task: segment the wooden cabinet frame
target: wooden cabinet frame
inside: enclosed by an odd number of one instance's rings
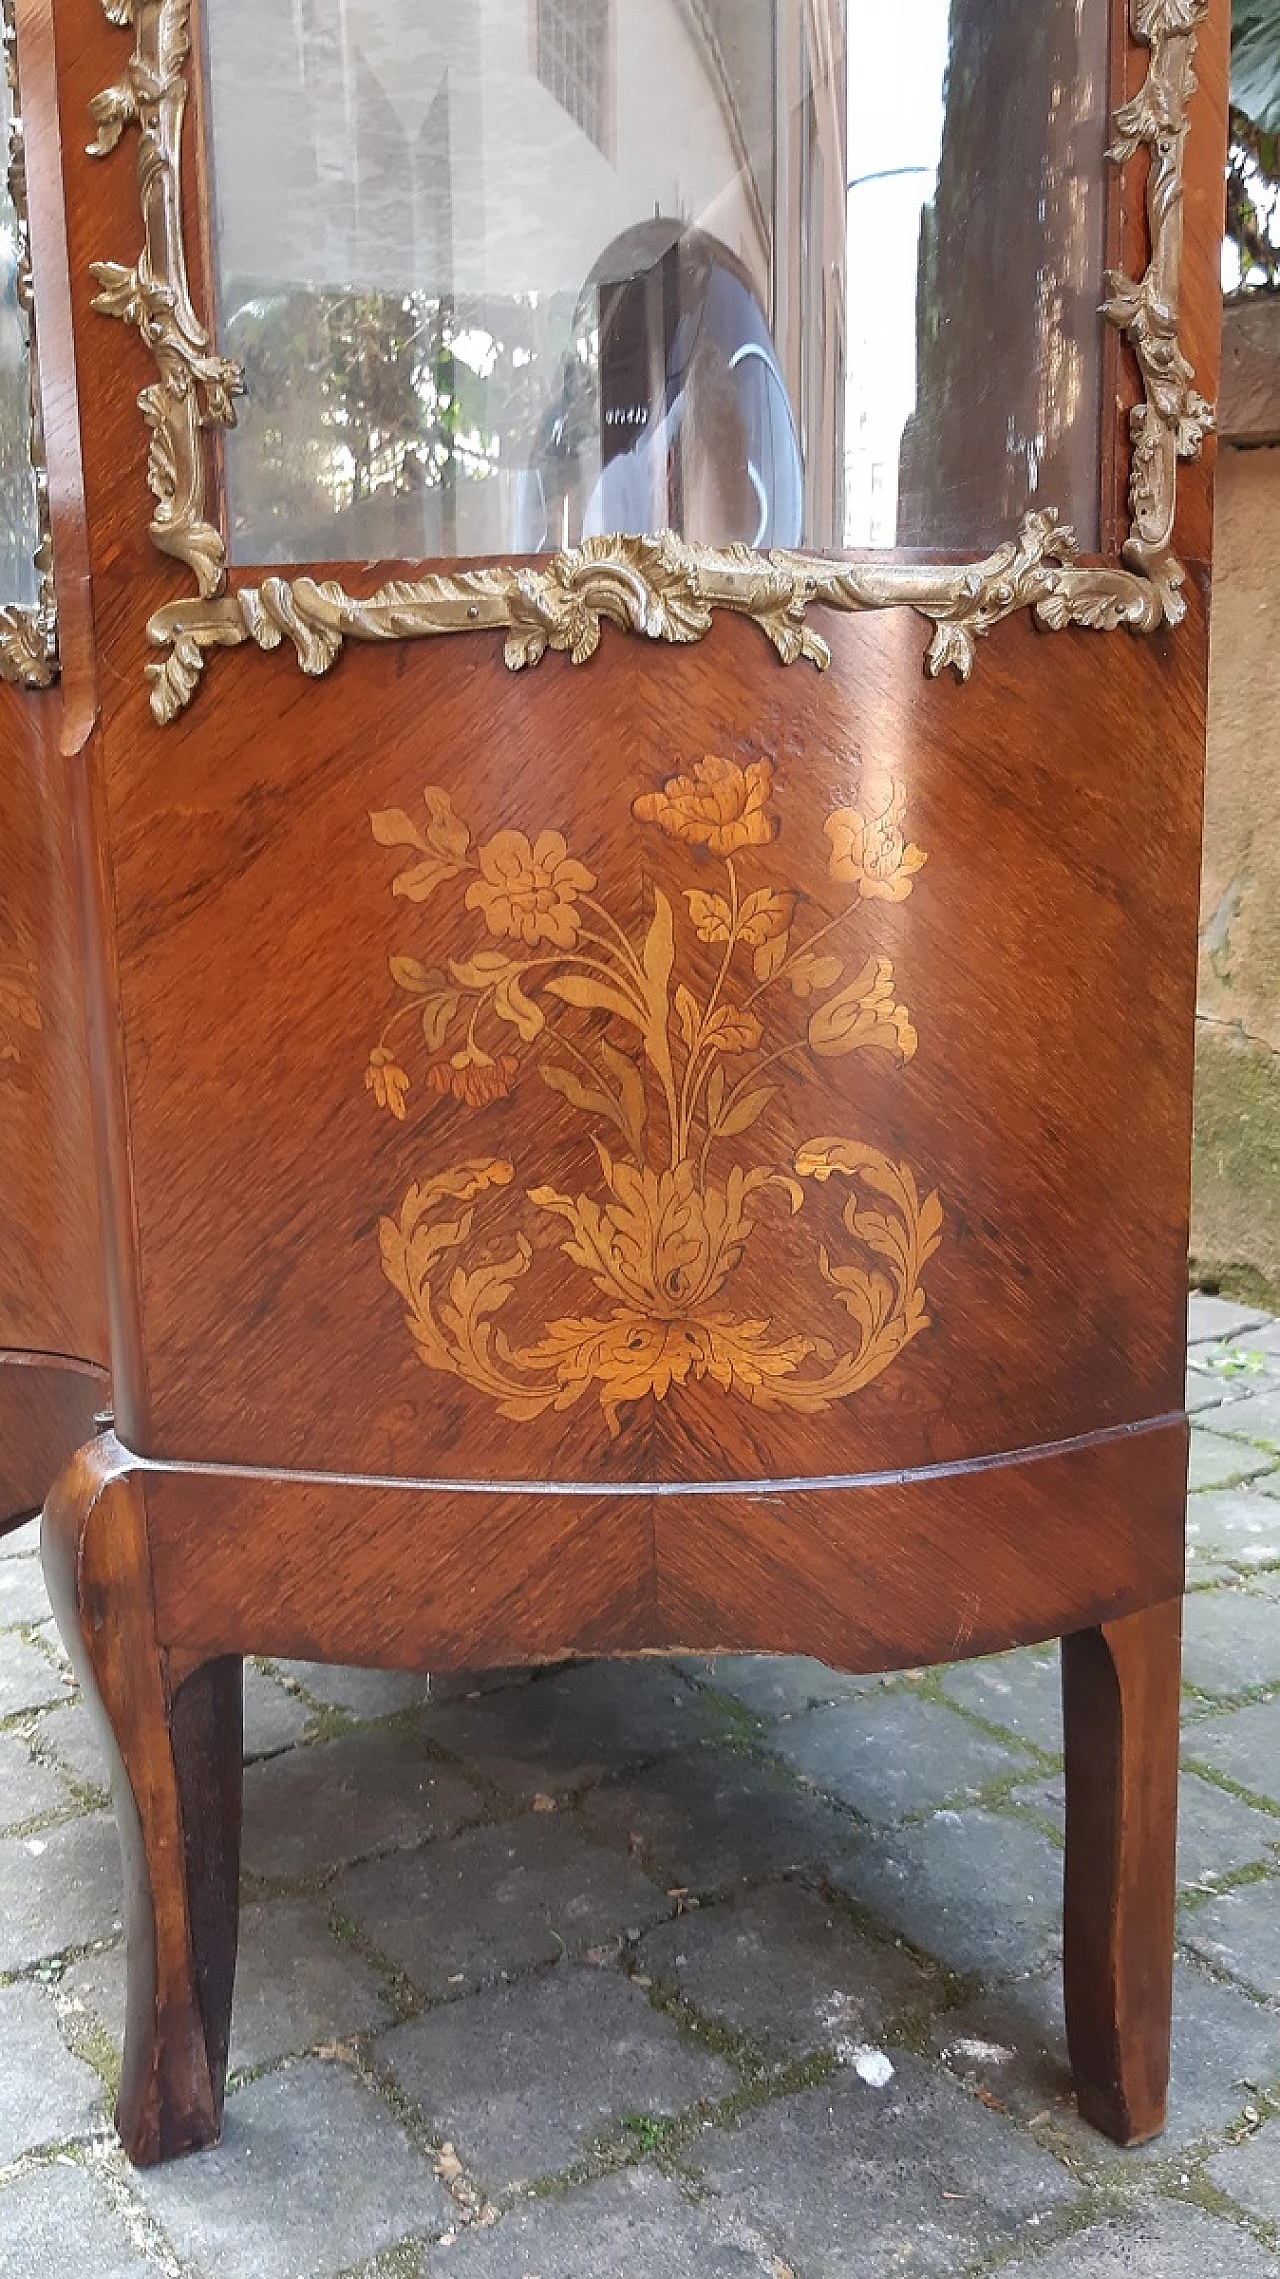
[[[217,443],[238,379],[207,331],[208,245],[182,221],[203,202],[190,0],[105,0],[133,60],[94,108],[99,150],[138,133],[142,255],[103,264],[139,227],[131,170],[83,157],[82,123],[116,36],[65,0],[16,0],[43,131],[32,186],[62,623],[62,752],[70,762],[118,1424],[67,1469],[47,1507],[43,1549],[63,1636],[112,1727],[132,1960],[119,2122],[133,2158],[152,2161],[215,2139],[220,2126],[236,1931],[241,1656],[260,1653],[419,1669],[680,1650],[802,1651],[861,1672],[1063,1638],[1067,1752],[1066,2001],[1081,2109],[1126,2143],[1161,2128],[1169,2049],[1180,1616],[1185,1524],[1185,1266],[1212,455],[1176,482],[1207,430],[1216,348],[1229,9],[1223,0],[1136,0],[1113,20],[1118,163],[1109,229],[1111,349],[1099,560],[1080,565],[1053,517],[1036,515],[986,563],[705,554],[669,539],[590,545],[548,562],[416,577],[358,599],[329,574],[237,585],[219,529]],[[753,1400],[710,1364],[634,1396],[562,1404],[519,1419],[434,1351],[412,1248],[426,1204],[440,1203],[450,1270],[479,1200],[491,1276],[519,1247],[527,1215],[601,1189],[601,1104],[505,1071],[530,1012],[510,991],[488,1062],[431,1066],[408,1119],[390,1057],[366,1064],[393,983],[476,964],[480,923],[511,944],[529,866],[558,950],[575,894],[630,966],[612,1006],[561,989],[554,1020],[607,1059],[625,1107],[624,1019],[651,986],[680,1062],[681,981],[704,1030],[728,1006],[722,926],[768,963],[786,921],[807,953],[857,894],[866,949],[783,1009],[816,1056],[799,1108],[784,1086],[732,1134],[739,1195],[770,1189],[768,1234],[733,1261],[743,1338],[798,1303],[820,1238],[838,1276],[857,1177],[918,1167],[899,1191],[934,1325],[871,1384],[801,1417]],[[482,643],[423,651],[420,634],[505,630],[511,664],[595,651],[604,620],[651,636],[652,647],[601,642],[593,671],[510,682]],[[353,645],[321,702],[284,672],[229,668],[191,705],[210,648],[291,646],[318,675]],[[971,689],[923,681],[912,609],[934,622],[933,667],[968,672],[978,636],[1007,620]],[[778,677],[749,620],[786,656],[825,661],[806,610],[826,606],[833,674]],[[1144,641],[1039,643],[1034,626],[1145,630]],[[716,864],[741,848],[757,939]],[[141,385],[154,509],[147,534],[135,402]],[[442,891],[396,891],[407,845]],[[1207,132],[1186,142],[1198,39]],[[640,1077],[659,1121],[666,1072],[649,1053]],[[95,305],[130,324],[103,359]],[[579,1261],[560,1235],[551,1270],[568,1289]],[[824,1368],[843,1345],[804,1322]],[[907,1276],[899,1327],[924,1326]],[[172,598],[175,561],[197,591]]]

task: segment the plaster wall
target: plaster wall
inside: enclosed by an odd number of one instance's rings
[[[1228,308],[1222,444],[1218,461],[1205,844],[1200,943],[1198,1064],[1191,1245],[1194,1277],[1248,1298],[1280,1297],[1280,544],[1280,445],[1231,442],[1242,427],[1267,432],[1258,416],[1233,415],[1231,344],[1234,312]],[[1247,311],[1250,332],[1269,331],[1271,390],[1280,408],[1280,307]]]

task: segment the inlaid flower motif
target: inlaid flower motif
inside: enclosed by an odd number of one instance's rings
[[[466,890],[466,907],[481,912],[491,936],[519,940],[531,948],[545,942],[565,952],[577,942],[580,923],[575,898],[594,889],[596,877],[569,852],[563,835],[544,830],[532,844],[524,834],[512,829],[498,832],[479,852],[480,876]]]
[[[634,801],[633,815],[698,853],[667,858],[690,876],[682,898],[654,880],[641,928],[627,928],[559,832],[499,829],[481,846],[440,788],[427,789],[425,830],[402,809],[373,816],[375,839],[421,858],[392,881],[393,894],[420,905],[449,888],[449,906],[389,968],[401,997],[369,1062],[368,1088],[401,1121],[410,1081],[391,1047],[399,1023],[416,1025],[426,1046],[428,1093],[479,1114],[512,1095],[523,1072],[533,1076],[591,1131],[596,1167],[567,1187],[523,1186],[474,1242],[472,1203],[516,1179],[513,1163],[474,1160],[434,1169],[379,1228],[384,1270],[403,1300],[423,1364],[472,1388],[511,1421],[528,1422],[594,1397],[613,1436],[634,1406],[704,1382],[759,1406],[814,1417],[862,1391],[930,1323],[921,1277],[939,1243],[942,1210],[936,1195],[920,1196],[912,1169],[857,1138],[826,1133],[792,1151],[771,1116],[787,1061],[799,1080],[860,1051],[880,1056],[876,1089],[916,1052],[916,1029],[896,994],[894,962],[870,939],[857,956],[836,932],[856,919],[874,937],[872,900],[902,901],[925,857],[905,836],[906,791],[884,769],[866,775],[858,805],[828,819],[832,875],[845,883],[835,911],[813,911],[797,885],[759,876],[779,858],[751,859],[779,837],[772,759],[743,764],[711,754]],[[772,1264],[778,1213],[806,1211],[808,1187],[848,1180],[838,1239],[830,1208],[808,1247],[825,1326],[788,1327],[791,1273]],[[529,1211],[557,1220],[564,1311],[547,1318],[546,1243]],[[754,1306],[735,1305],[728,1290],[755,1242]],[[473,915],[464,940],[452,932],[462,902]]]
[[[905,840],[904,827],[907,801],[906,786],[887,773],[878,772],[864,779],[861,809],[839,809],[829,817],[825,828],[832,845],[830,876],[838,882],[857,885],[860,898],[901,902],[911,895],[914,877],[928,860],[924,851]]]
[[[772,763],[766,758],[744,767],[723,757],[709,755],[695,764],[692,775],[669,778],[661,791],[643,794],[634,801],[633,811],[638,820],[655,823],[669,836],[724,858],[745,847],[767,845],[777,837],[779,824],[769,805],[775,779]]]
[[[890,960],[873,956],[859,975],[840,992],[820,1006],[809,1022],[808,1035],[811,1048],[823,1058],[839,1057],[867,1046],[893,1053],[901,1063],[913,1058],[919,1041],[907,1008],[895,1001],[894,971]]]
[[[404,1122],[406,1115],[406,1097],[410,1088],[410,1079],[406,1071],[397,1063],[393,1054],[385,1046],[378,1046],[372,1051],[366,1071],[366,1089],[372,1092],[379,1107],[389,1110],[399,1120]]]
[[[482,1109],[510,1095],[514,1090],[520,1065],[514,1055],[506,1054],[493,1058],[472,1044],[451,1058],[436,1059],[427,1066],[427,1081],[429,1089],[439,1095],[450,1096],[473,1110]]]
[[[724,895],[700,890],[686,890],[685,898],[698,938],[705,943],[727,943],[732,938],[758,950],[786,940],[794,919],[797,899],[795,893],[761,889],[747,896],[739,909],[735,928],[732,906]]]

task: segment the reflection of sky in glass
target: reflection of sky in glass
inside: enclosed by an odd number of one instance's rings
[[[847,293],[849,363],[846,438],[846,543],[852,546],[892,546],[896,536],[899,446],[916,397],[916,288],[921,209],[933,196],[941,147],[950,0],[897,0],[887,9],[871,0],[856,1],[850,15],[848,113],[849,233]]]

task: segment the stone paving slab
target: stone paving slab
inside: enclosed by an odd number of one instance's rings
[[[1020,2258],[1002,2268],[1002,2279],[1079,2279],[1280,2279],[1280,2260],[1238,2228],[1186,2203],[1159,2201],[1128,2220],[1115,2219],[1082,2230],[1033,2262]]]
[[[350,1870],[329,1886],[327,1896],[337,1916],[350,1920],[364,1940],[426,1994],[437,1999],[589,1949],[614,1950],[672,1909],[663,1891],[624,1858],[585,1839],[561,1814],[545,1814],[467,1831],[449,1844],[396,1855]]]
[[[1242,1566],[1280,1565],[1280,1501],[1264,1492],[1264,1480],[1245,1490],[1203,1493],[1190,1502],[1188,1513],[1188,1539],[1190,1549],[1217,1552]]]
[[[246,1892],[224,2148],[148,2178],[129,2173],[104,2121],[124,2005],[118,1845],[100,1794],[104,1762],[48,1617],[30,1528],[0,1543],[1,1829],[0,1922],[0,2279],[441,2279],[862,2279],[945,2271],[948,2279],[1280,2279],[1280,1479],[1280,1455],[1258,1443],[1280,1389],[1280,1324],[1200,1305],[1188,1376],[1202,1418],[1194,1437],[1171,2126],[1157,2143],[1125,2155],[1078,2121],[1067,2067],[1059,1969],[1062,1779],[1057,1654],[1052,1644],[939,1671],[848,1678],[807,1661],[723,1656],[426,1676],[252,1665],[246,1670]]]
[[[1230,1438],[1219,1432],[1197,1428],[1193,1431],[1189,1473],[1190,1492],[1224,1488],[1257,1479],[1274,1468],[1275,1457],[1267,1452],[1252,1448],[1248,1442]]]
[[[869,2086],[851,2072],[751,2115],[737,2128],[709,2133],[698,2140],[690,2156],[723,2209],[759,2226],[779,2255],[805,2279],[864,2279],[864,2275],[904,2269],[950,2279],[966,2262],[1022,2237],[1079,2199],[1079,2188],[1052,2156],[908,2053],[895,2053],[895,2075],[883,2088]]]
[[[421,1706],[430,1696],[430,1679],[424,1674],[419,1675],[299,1662],[284,1661],[275,1666],[281,1675],[295,1681],[309,1698],[323,1706],[344,1712],[355,1720],[378,1719]]]
[[[0,1630],[20,1625],[35,1625],[49,1619],[50,1609],[42,1571],[37,1558],[0,1559]]]
[[[22,1527],[0,1537],[0,1559],[39,1553],[40,1522],[38,1518],[24,1523]]]
[[[451,1830],[480,1812],[476,1792],[457,1775],[438,1766],[408,1736],[360,1730],[250,1765],[245,1772],[243,1862],[247,1872],[267,1879],[319,1878],[334,1868],[373,1853],[412,1845]]]
[[[515,2208],[497,2225],[435,2250],[425,2264],[431,2279],[539,2279],[781,2279],[782,2267],[769,2248],[728,2225],[715,2207],[693,2201],[673,2180],[641,2167],[580,2188],[577,2192]]]
[[[1180,1889],[1205,1889],[1250,1867],[1280,1867],[1280,1819],[1263,1812],[1224,1790],[1184,1770],[1180,1778],[1177,1853],[1177,1876]],[[1060,1774],[1045,1782],[1012,1791],[1012,1800],[1028,1806],[1052,1821],[1060,1834],[1065,1834],[1065,1780]]]
[[[726,1889],[740,1882],[840,1857],[856,1839],[852,1823],[823,1799],[800,1790],[782,1768],[731,1752],[694,1750],[665,1760],[661,1767],[631,1779],[605,1783],[584,1798],[583,1817],[589,1828],[633,1851],[638,1863],[666,1888],[681,1887],[699,1894]]]
[[[775,1730],[770,1742],[794,1769],[866,1820],[882,1827],[952,1800],[963,1802],[976,1798],[987,1783],[1014,1775],[1027,1762],[943,1705],[916,1692],[903,1690],[813,1710]]]
[[[1219,1408],[1228,1394],[1221,1376],[1193,1367],[1188,1368],[1185,1383],[1185,1404],[1188,1414],[1204,1420],[1208,1412]]]
[[[416,2148],[376,2095],[342,2065],[312,2060],[261,2078],[228,2097],[224,2141],[212,2152],[136,2174],[132,2188],[183,2257],[213,2279],[330,2279],[416,2235],[437,2235],[450,2226],[454,2207],[426,2155]]]
[[[1184,1942],[1216,1968],[1225,1972],[1265,1999],[1280,2002],[1280,1890],[1274,1883],[1260,1880],[1220,1894],[1196,1909],[1182,1927]]]
[[[863,1845],[831,1870],[833,1881],[927,1953],[958,1973],[1014,1974],[1033,1969],[1060,1948],[1062,1856],[1033,1826],[988,1812],[944,1810],[922,1824]]]
[[[449,2140],[491,2193],[569,2170],[588,2155],[596,2139],[732,2093],[738,2078],[721,2059],[682,2036],[630,1981],[605,1970],[562,1965],[547,1974],[438,2008],[382,2037],[378,2055],[421,2112],[432,2134]]]
[[[1202,1764],[1259,1797],[1269,1799],[1280,1811],[1280,1695],[1227,1713],[1196,1718],[1184,1724],[1183,1754],[1186,1761]]]
[[[0,1834],[42,1816],[64,1812],[68,1801],[65,1788],[51,1768],[33,1756],[30,1748],[16,1732],[0,1734]]]
[[[680,1665],[688,1674],[733,1697],[759,1717],[767,1719],[793,1715],[834,1701],[849,1699],[861,1692],[883,1690],[885,1678],[850,1676],[833,1671],[809,1657],[727,1656],[688,1659]]]
[[[1266,1600],[1238,1587],[1193,1594],[1186,1600],[1184,1618],[1183,1681],[1206,1694],[1229,1696],[1280,1682],[1280,1625]]]
[[[81,1698],[66,1695],[62,1704],[41,1716],[34,1729],[36,1747],[43,1758],[59,1766],[82,1791],[104,1798],[109,1790],[109,1775],[104,1747],[93,1719]]]
[[[1207,2164],[1208,2175],[1217,2188],[1261,2221],[1280,2228],[1280,2121],[1273,2120],[1240,2142],[1215,2155]]]
[[[919,2026],[941,1991],[939,1979],[892,1941],[868,1937],[837,1902],[790,1880],[685,1915],[648,1933],[639,1946],[640,1969],[712,2021],[746,2037],[775,2062],[879,2042],[893,2022]]]
[[[312,1723],[312,1714],[304,1702],[286,1688],[274,1675],[252,1662],[246,1662],[244,1674],[244,1746],[246,1759],[277,1753],[302,1738]]]
[[[1263,1332],[1269,1327],[1272,1318],[1263,1311],[1199,1292],[1192,1292],[1188,1306],[1188,1344],[1193,1348],[1211,1342],[1241,1339],[1246,1333]]]
[[[1242,1562],[1208,1559],[1193,1546],[1187,1546],[1185,1588],[1188,1593],[1220,1584],[1235,1585],[1241,1578]],[[1264,1592],[1267,1587],[1267,1575],[1254,1572],[1248,1578],[1254,1592]]]
[[[1050,1757],[1061,1757],[1063,1743],[1060,1657],[1056,1644],[956,1666],[942,1673],[941,1688],[949,1699]]]
[[[20,1635],[6,1639],[4,1652],[0,1660],[0,1719],[9,1719],[66,1699],[68,1690],[58,1670],[38,1647]]]
[[[1167,2132],[1152,2143],[1123,2153],[1078,2120],[1071,2087],[1059,1971],[985,1988],[969,2002],[935,2020],[934,2042],[953,2071],[1021,2121],[1052,2120],[1054,2132],[1072,2161],[1087,2168],[1128,2172],[1160,2166],[1189,2147],[1227,2129],[1261,2087],[1280,2081],[1280,2020],[1237,1988],[1216,1983],[1194,1964],[1180,1958],[1175,1967],[1172,2075]]]
[[[36,2279],[36,2275],[57,2275],[57,2279],[143,2279],[144,2274],[155,2274],[158,2266],[136,2244],[129,2229],[101,2190],[70,2160],[27,2172],[0,2186],[0,2279]]]
[[[51,1828],[37,1837],[0,1839],[0,1973],[19,1972],[47,1958],[115,1936],[121,1928],[122,1878],[119,1847],[113,1819],[104,1811]]]
[[[368,2033],[388,2023],[395,2014],[388,1988],[367,1962],[329,1932],[323,1907],[318,1902],[285,1898],[269,1904],[252,1904],[242,1909],[229,2062],[232,2071],[252,2069]],[[125,1953],[122,1945],[91,1955],[69,1966],[61,1982],[62,1990],[100,2024],[119,2055],[123,2043],[125,2020]]]
[[[436,1745],[461,1758],[510,1796],[529,1802],[536,1794],[564,1795],[582,1790],[610,1772],[658,1756],[723,1729],[709,1700],[670,1666],[645,1660],[621,1665],[587,1664],[543,1674],[533,1684],[431,1707],[423,1716],[423,1729]]]
[[[1270,1386],[1265,1389],[1250,1391],[1226,1405],[1214,1415],[1214,1431],[1222,1435],[1242,1438],[1265,1450],[1280,1454],[1280,1392]]]
[[[60,2036],[53,1996],[46,1990],[30,1983],[0,1988],[0,2169],[39,2147],[86,2135],[103,2116],[103,2088],[97,2073],[67,2050]]]

